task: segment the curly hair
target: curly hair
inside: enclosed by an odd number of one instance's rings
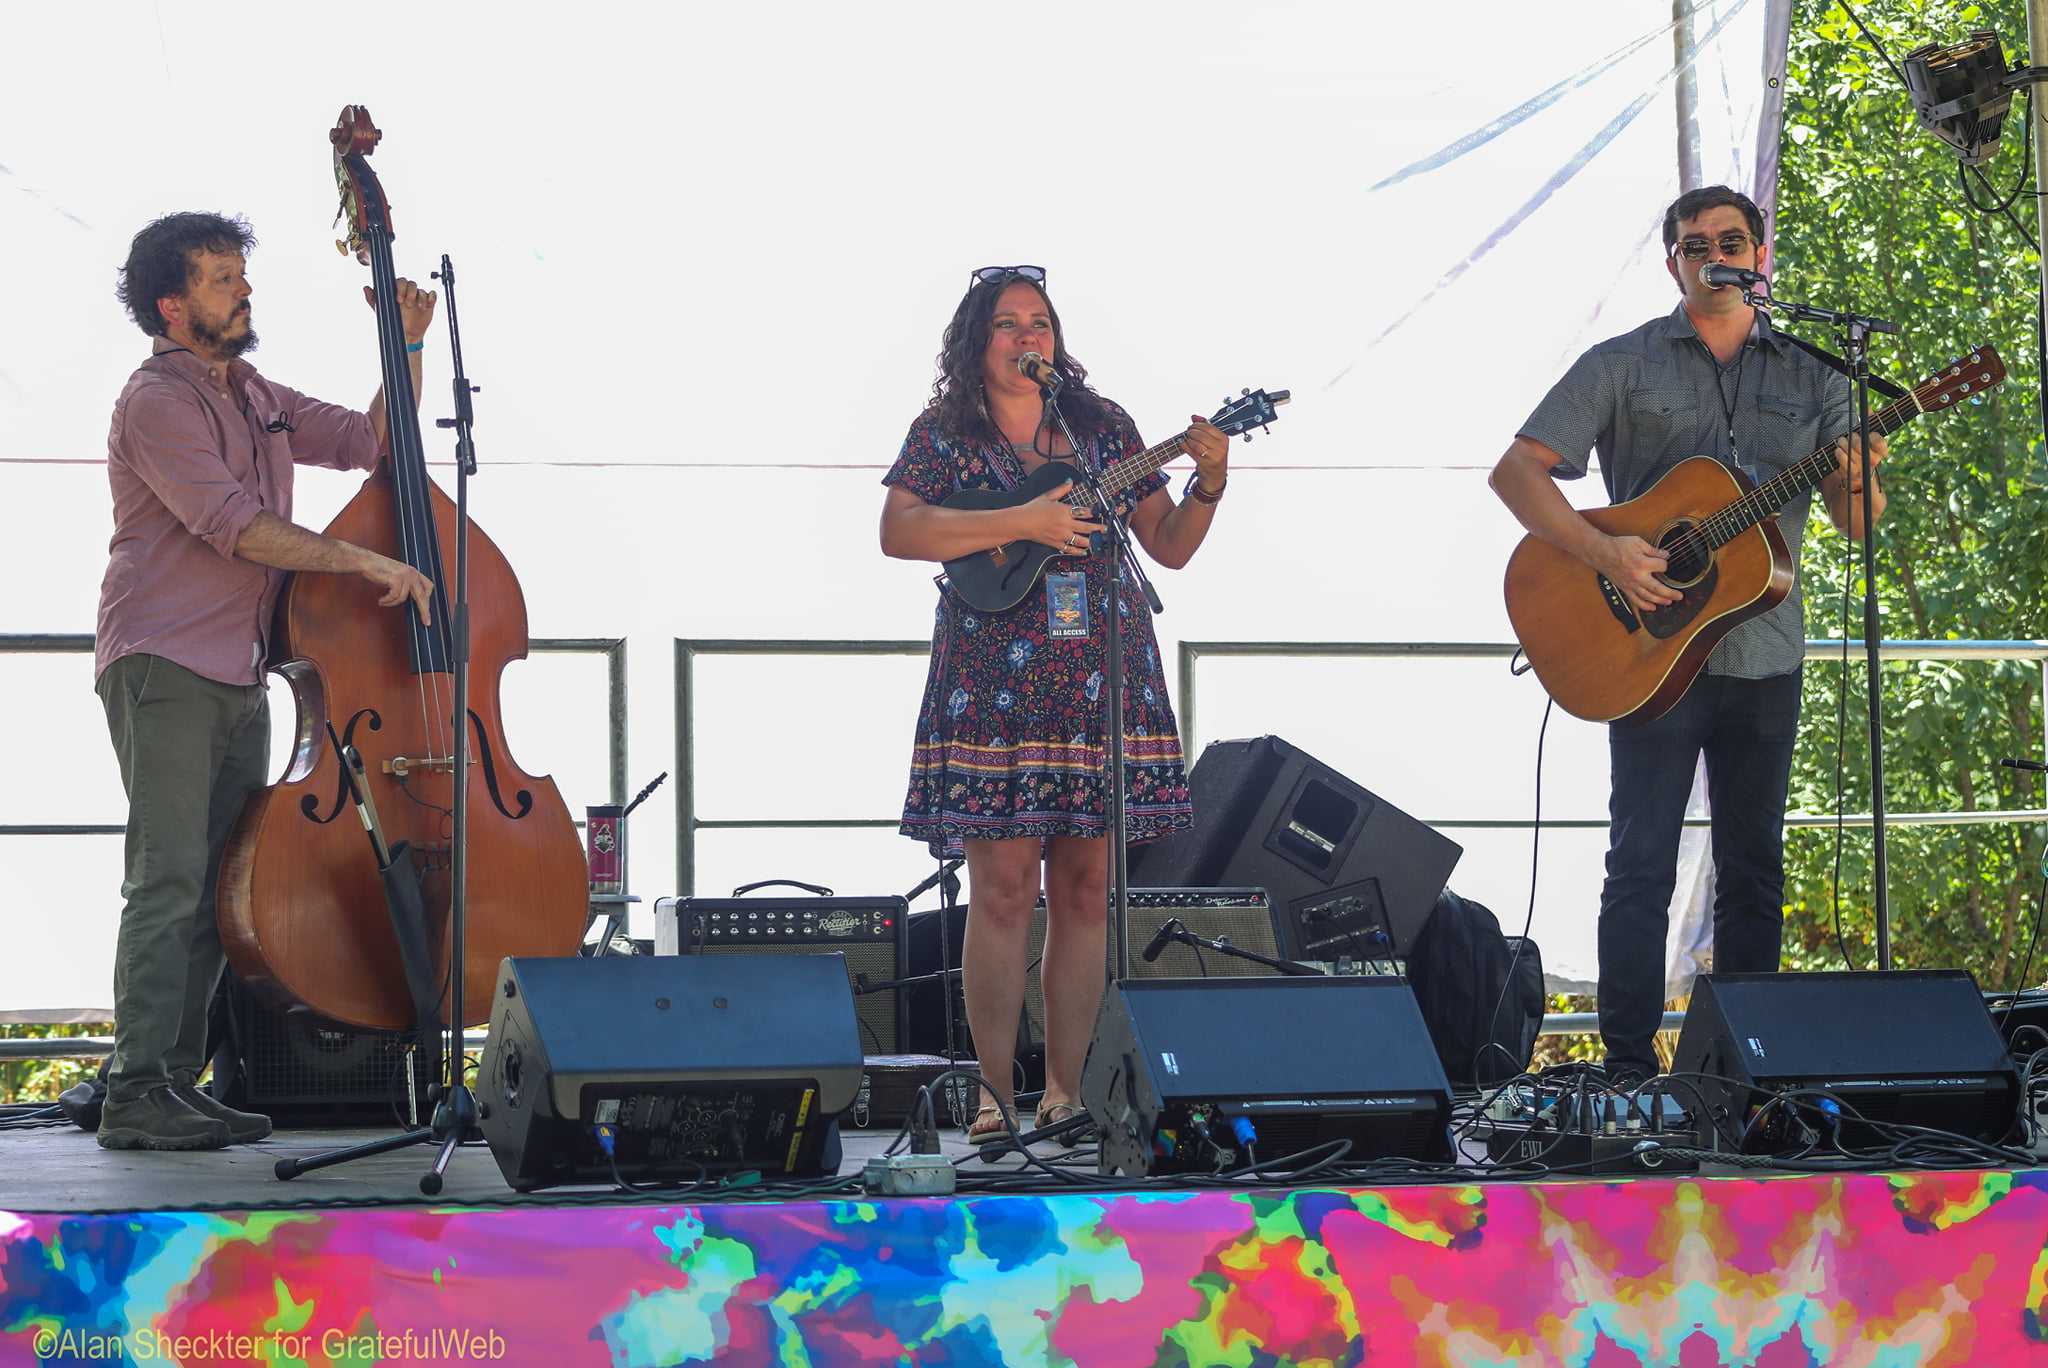
[[[153,221],[134,237],[126,264],[121,270],[116,295],[138,327],[151,337],[165,335],[168,327],[157,306],[160,299],[182,295],[196,278],[199,252],[248,254],[257,242],[246,220],[196,212],[171,214]]]
[[[1055,342],[1050,363],[1067,381],[1060,392],[1061,411],[1078,436],[1092,435],[1108,429],[1114,421],[1114,407],[1087,384],[1087,369],[1067,350],[1063,328],[1043,283],[1013,274],[993,281],[975,280],[961,300],[945,330],[936,363],[938,373],[928,409],[935,414],[940,430],[953,439],[1004,442],[1005,438],[986,409],[982,393],[982,366],[990,341],[997,302],[1008,285],[1020,281],[1037,289],[1052,324]]]

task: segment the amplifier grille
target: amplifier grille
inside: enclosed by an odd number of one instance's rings
[[[241,1072],[237,1105],[268,1114],[281,1126],[387,1121],[405,1114],[408,1098],[406,1067],[409,1058],[415,1066],[414,1094],[422,1107],[435,1080],[431,1075],[428,1051],[406,1052],[407,1035],[356,1031],[277,1013],[243,995],[236,1008]]]

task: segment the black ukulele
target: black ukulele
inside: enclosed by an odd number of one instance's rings
[[[986,612],[1004,611],[1020,603],[1038,582],[1048,562],[1062,555],[1061,551],[1026,538],[943,562],[952,589],[973,608]],[[943,507],[973,510],[998,509],[1020,506],[1077,477],[1073,467],[1063,462],[1049,462],[1039,468],[1016,490],[963,490],[944,500]],[[1277,418],[1276,407],[1289,401],[1289,391],[1247,391],[1224,405],[1209,421],[1229,438],[1255,427],[1264,428]],[[1150,475],[1184,452],[1185,431],[1168,441],[1110,464],[1096,477],[1105,498]]]

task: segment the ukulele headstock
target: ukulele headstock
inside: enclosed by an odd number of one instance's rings
[[[370,264],[369,234],[375,229],[391,236],[389,208],[381,186],[366,160],[383,136],[362,105],[345,106],[329,136],[333,149],[333,162],[340,200],[336,223],[347,220],[347,237],[335,244],[344,255],[353,253],[362,264]]]
[[[1254,427],[1264,429],[1277,418],[1276,407],[1290,401],[1290,392],[1286,390],[1269,391],[1244,389],[1238,398],[1228,400],[1211,418],[1211,423],[1229,437],[1244,434]]]

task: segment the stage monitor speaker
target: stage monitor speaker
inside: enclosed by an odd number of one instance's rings
[[[1698,1088],[1706,1120],[1747,1153],[1776,1153],[1806,1146],[1809,1127],[1826,1143],[1834,1123],[1807,1092],[1824,1091],[1841,1106],[1839,1146],[1851,1150],[1889,1149],[1895,1142],[1885,1125],[1919,1126],[1997,1143],[2015,1119],[2019,1095],[2018,1073],[1971,974],[1964,970],[1713,974],[1697,979],[1674,1053],[1671,1091],[1683,1101],[1688,1087]]]
[[[520,1192],[567,1183],[682,1182],[707,1174],[754,1168],[770,1176],[823,1173],[831,1122],[855,1102],[864,1064],[844,958],[833,953],[792,955],[506,958],[500,970],[477,1087],[481,1129],[508,1183]],[[606,1155],[597,1129],[609,1126],[615,1153]]]
[[[431,1091],[438,1083],[432,1050],[413,1050],[412,1034],[361,1031],[332,1024],[309,1014],[281,1014],[255,1000],[233,976],[224,974],[214,1007],[222,1033],[214,1057],[214,1082],[225,1103],[267,1115],[279,1129],[423,1123],[432,1114]]]
[[[1097,1124],[1100,1172],[1130,1177],[1216,1170],[1300,1158],[1296,1166],[1330,1157],[1332,1141],[1348,1141],[1345,1163],[1395,1156],[1440,1162],[1451,1158],[1449,1085],[1410,988],[1400,978],[1363,976],[1124,980],[1111,988],[1083,1073],[1082,1100]]]
[[[1233,945],[1273,958],[1285,958],[1278,915],[1271,897],[1264,888],[1131,888],[1129,895],[1132,974],[1140,978],[1256,977],[1279,976],[1279,971],[1258,963],[1174,942],[1164,947],[1155,961],[1144,961],[1141,950],[1170,918],[1178,918],[1189,930],[1206,939],[1228,938]],[[1045,1040],[1045,1015],[1041,963],[1048,917],[1042,895],[1034,910],[1027,942],[1029,958],[1025,999],[1027,1047],[1042,1050]]]
[[[1130,878],[1154,886],[1254,886],[1268,888],[1281,910],[1286,958],[1321,961],[1405,956],[1462,854],[1462,847],[1276,736],[1211,742],[1188,777],[1196,817],[1193,828],[1132,849]]]
[[[868,991],[868,984],[891,983],[909,976],[908,903],[901,897],[811,897],[662,898],[655,905],[656,955],[770,955],[842,953],[855,991],[863,1045],[868,1055],[910,1054],[903,993],[895,989]]]

